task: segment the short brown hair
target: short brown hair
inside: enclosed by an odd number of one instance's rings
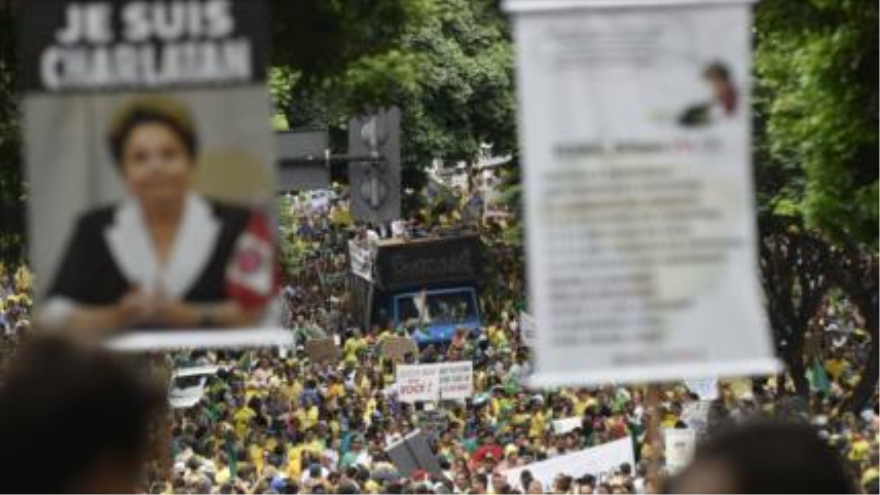
[[[173,98],[158,96],[147,96],[133,99],[125,103],[116,113],[109,128],[108,137],[111,153],[117,165],[121,165],[123,149],[127,140],[134,129],[143,124],[154,123],[163,125],[170,129],[180,140],[189,156],[194,159],[198,153],[198,140],[195,123],[189,110],[186,106]]]

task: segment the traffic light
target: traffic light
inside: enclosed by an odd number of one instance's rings
[[[349,145],[348,154],[354,158],[349,164],[350,199],[352,217],[357,221],[373,223],[386,223],[399,219],[401,215],[400,130],[401,115],[399,108],[393,107],[374,114],[351,119],[349,123]]]

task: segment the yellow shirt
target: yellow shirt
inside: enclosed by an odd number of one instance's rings
[[[300,480],[302,473],[301,464],[303,448],[302,444],[289,449],[288,454],[288,463],[286,469],[287,476],[294,480]]]
[[[299,424],[305,430],[310,429],[317,425],[319,418],[319,411],[317,407],[313,405],[307,409],[303,408],[298,408],[295,414]]]
[[[253,444],[249,449],[249,456],[258,474],[262,472],[264,465],[264,450],[258,445]]]
[[[539,411],[533,415],[530,425],[529,432],[529,436],[534,439],[542,436],[544,432],[546,424],[546,420],[543,413]]]
[[[248,424],[251,419],[256,416],[256,412],[249,407],[245,406],[234,413],[233,418],[235,422],[235,431],[239,438],[244,438],[247,431]]]
[[[824,362],[824,367],[827,372],[834,380],[838,380],[842,374],[846,366],[845,361],[838,359],[829,359]]]

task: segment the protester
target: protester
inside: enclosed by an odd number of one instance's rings
[[[145,376],[121,361],[119,357],[101,351],[78,349],[60,340],[31,340],[18,355],[5,376],[5,382],[0,391],[0,490],[4,493],[135,493],[143,483],[142,474],[149,458],[149,427],[164,407],[164,394]]]
[[[855,488],[837,452],[819,437],[815,429],[807,425],[776,422],[759,422],[738,427],[718,434],[701,446],[694,461],[685,471],[670,482],[667,492],[674,493],[855,493]]]
[[[649,426],[655,418],[663,427],[694,428],[702,437],[726,424],[744,422],[757,415],[776,415],[801,424],[813,423],[818,435],[843,457],[848,472],[863,491],[877,486],[878,396],[859,414],[848,413],[843,402],[853,387],[871,341],[858,333],[863,326],[852,306],[844,300],[830,301],[814,331],[821,339],[818,358],[828,383],[817,373],[811,397],[799,398],[788,378],[719,381],[717,399],[703,400],[683,383],[664,385],[656,405],[650,401],[647,387],[612,385],[582,389],[528,390],[522,383],[530,373],[529,350],[520,335],[519,314],[526,307],[522,247],[508,237],[512,226],[493,220],[468,219],[467,228],[478,230],[487,254],[480,296],[483,327],[479,332],[458,331],[450,344],[422,349],[410,360],[424,362],[472,360],[474,371],[474,396],[464,401],[440,401],[432,408],[399,402],[396,390],[394,364],[379,353],[383,342],[414,329],[392,327],[390,323],[360,329],[352,317],[346,281],[348,275],[347,244],[351,238],[378,238],[381,234],[350,225],[345,194],[334,193],[320,196],[298,195],[285,204],[281,217],[287,219],[281,230],[286,239],[283,251],[285,321],[297,340],[293,348],[250,351],[193,351],[173,354],[172,366],[218,365],[222,370],[207,382],[205,397],[192,408],[174,410],[169,469],[153,471],[142,489],[160,493],[646,493],[668,474],[662,444],[651,440]],[[604,472],[559,473],[546,483],[529,467],[512,481],[505,472],[622,439],[632,441],[635,464],[626,463]],[[438,235],[466,228],[456,206],[437,201],[385,233],[410,238]],[[419,427],[425,431],[443,473],[414,472],[404,476],[385,450]],[[312,363],[304,349],[307,340],[334,337],[340,350],[340,358]],[[574,429],[559,428],[560,421],[575,419]]]

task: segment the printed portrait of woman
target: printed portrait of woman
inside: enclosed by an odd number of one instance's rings
[[[272,234],[265,215],[260,211],[220,202],[196,193],[194,183],[200,155],[198,127],[188,108],[173,98],[153,96],[129,99],[115,113],[108,130],[106,142],[127,196],[118,203],[88,211],[78,219],[48,293],[41,317],[42,325],[81,332],[105,334],[128,329],[203,329],[254,325],[276,291],[277,275]]]

